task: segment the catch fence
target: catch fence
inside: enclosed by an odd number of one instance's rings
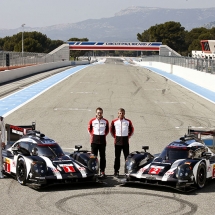
[[[187,57],[177,56],[166,56],[155,55],[151,56],[142,56],[140,60],[141,61],[149,61],[160,62],[169,64],[176,65],[188,68],[193,69],[204,72],[211,73],[215,73],[215,60],[198,58]]]
[[[64,60],[62,55],[59,53],[58,52],[53,54],[35,53],[25,52],[24,53],[16,52],[0,51],[0,67],[7,67],[6,62],[6,55],[9,54],[9,64],[11,67],[14,66],[18,66],[33,65],[47,63],[60,61]]]

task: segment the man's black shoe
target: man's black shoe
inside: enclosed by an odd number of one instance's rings
[[[107,177],[104,172],[101,172],[99,178],[102,179],[106,179]]]

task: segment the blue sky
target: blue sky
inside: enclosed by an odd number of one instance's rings
[[[132,6],[152,7],[169,8],[208,8],[215,7],[215,0],[0,0],[0,6],[1,10],[0,17],[0,29],[13,29],[20,28],[22,24],[26,23],[26,27],[42,27],[54,25],[59,24],[73,23],[81,21],[88,19],[98,19],[102,18],[111,17],[121,10],[125,9]]]

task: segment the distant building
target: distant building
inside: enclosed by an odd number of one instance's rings
[[[193,50],[192,52],[192,56],[193,58],[197,58],[208,59],[215,60],[215,40],[201,40],[200,44],[201,42],[202,51],[197,51]]]

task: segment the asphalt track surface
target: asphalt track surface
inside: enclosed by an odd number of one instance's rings
[[[118,108],[123,107],[126,111],[126,117],[133,121],[135,132],[130,141],[130,151],[141,150],[142,145],[149,145],[151,153],[159,153],[166,144],[186,133],[189,125],[195,126],[210,127],[215,126],[215,117],[214,104],[198,96],[178,85],[146,69],[125,64],[121,60],[113,59],[108,59],[105,64],[90,66],[74,74],[7,116],[4,120],[8,123],[17,125],[26,124],[36,121],[37,129],[56,140],[66,151],[71,151],[76,144],[82,144],[83,148],[90,149],[89,138],[87,131],[87,124],[90,119],[95,116],[95,109],[99,106],[104,109],[104,117],[110,121],[116,117]],[[90,184],[58,185],[46,188],[39,191],[28,187],[19,185],[17,181],[11,178],[0,179],[1,200],[0,205],[1,214],[81,214],[176,214],[212,214],[214,206],[215,181],[209,182],[205,188],[185,194],[171,189],[132,184],[123,187],[113,176],[114,149],[112,136],[108,135],[107,140],[107,164],[106,173],[108,177],[104,184]],[[123,160],[122,158],[120,173],[123,176]]]

